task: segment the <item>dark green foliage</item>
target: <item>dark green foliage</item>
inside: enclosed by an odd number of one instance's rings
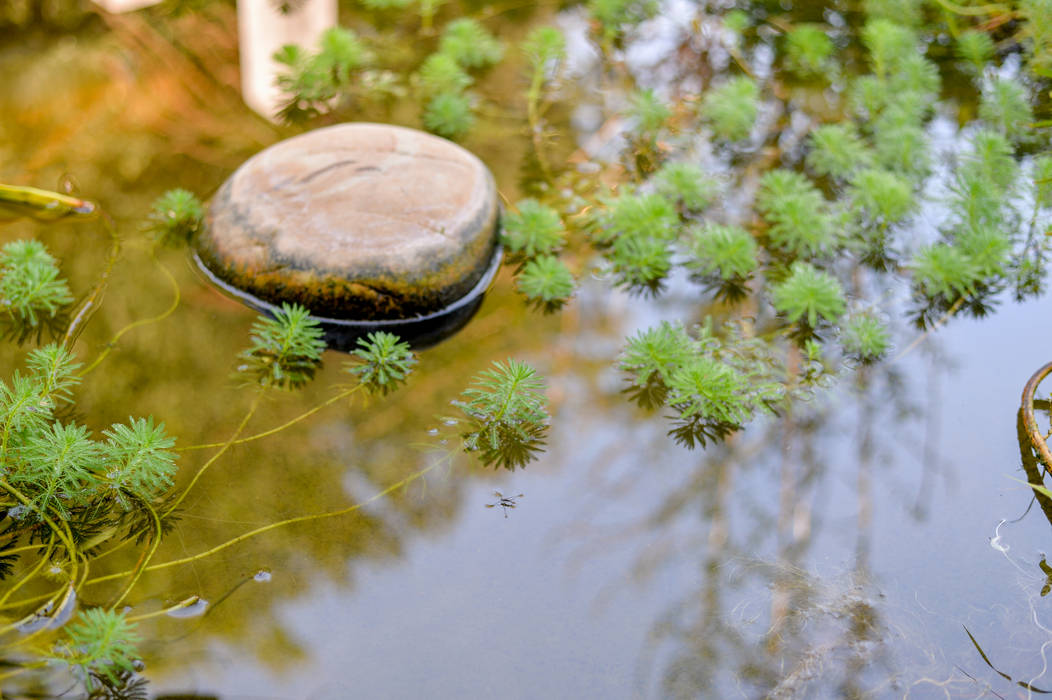
[[[1008,78],[993,79],[983,92],[979,111],[980,117],[992,127],[1012,140],[1018,140],[1028,133],[1034,118],[1026,90],[1018,81]]]
[[[475,20],[468,18],[462,18],[450,22],[444,29],[439,46],[439,52],[451,57],[460,65],[467,69],[480,69],[494,65],[502,59],[504,50],[502,44]]]
[[[549,416],[542,381],[531,366],[510,358],[506,363],[495,362],[491,369],[483,371],[474,377],[469,388],[461,393],[462,399],[454,402],[467,417],[467,430],[462,434],[464,450],[475,454],[485,466],[500,466],[510,470],[527,465],[542,450],[549,427]]]
[[[502,224],[503,229],[501,240],[513,256],[527,258],[554,253],[564,244],[564,227],[557,211],[531,198],[519,201],[516,207],[517,211],[505,215]]]
[[[429,99],[441,94],[460,94],[472,84],[473,80],[461,66],[452,56],[442,53],[436,53],[429,56],[423,63],[416,74],[416,82],[422,96]]]
[[[106,468],[106,485],[124,508],[128,508],[127,496],[131,495],[140,500],[150,502],[171,485],[176,468],[175,463],[176,455],[170,451],[176,441],[165,435],[164,424],[155,425],[152,417],[136,419],[129,418],[129,424],[115,424],[102,434],[108,439],[102,446],[103,457]]]
[[[517,282],[518,290],[524,295],[529,303],[547,313],[554,312],[563,306],[573,294],[575,287],[573,276],[565,264],[554,255],[542,255],[527,262],[518,277]]]
[[[465,135],[474,125],[475,119],[471,109],[471,102],[469,97],[463,94],[451,93],[442,93],[427,102],[422,119],[424,125],[427,130],[440,136],[455,140]]]
[[[180,188],[168,191],[154,202],[148,218],[147,233],[164,245],[179,246],[185,245],[200,228],[204,213],[201,203],[193,193]]]
[[[657,193],[675,204],[684,214],[701,212],[710,206],[716,198],[719,188],[718,181],[704,172],[701,168],[689,163],[676,162],[664,164],[656,171],[651,179]]]
[[[807,165],[817,174],[847,180],[855,171],[868,167],[874,160],[873,153],[860,136],[855,125],[850,122],[818,126],[811,134],[811,148],[806,158]]]
[[[758,266],[758,246],[751,234],[739,227],[707,223],[691,232],[689,243],[690,260],[685,264],[707,288],[716,291],[717,295],[731,302],[738,302],[748,295],[747,283]]]
[[[308,311],[302,306],[286,304],[271,318],[259,316],[252,326],[250,347],[239,355],[244,362],[237,370],[250,374],[259,385],[266,387],[297,388],[311,380],[321,363],[322,353],[325,349],[322,330],[317,321],[311,318]]]
[[[822,194],[806,177],[791,171],[778,169],[769,172],[762,177],[756,205],[770,226],[767,232],[770,247],[791,257],[809,258],[830,254],[839,245],[839,233],[834,219]]]
[[[853,360],[862,364],[871,364],[878,361],[884,357],[888,351],[891,343],[890,334],[886,326],[873,314],[866,312],[851,315],[845,322],[840,333],[840,342],[846,356]]]
[[[9,333],[23,339],[33,330],[39,330],[51,321],[59,322],[64,308],[74,300],[65,281],[59,277],[60,272],[54,259],[40,242],[33,240],[20,240],[5,244],[0,251],[0,311],[9,326]]]
[[[134,671],[134,663],[138,656],[136,645],[140,642],[135,623],[129,621],[124,613],[96,608],[89,608],[78,613],[77,618],[65,628],[65,638],[55,646],[53,659],[77,669],[89,690],[94,689],[96,681],[103,680],[118,683],[121,672],[130,673]]]
[[[795,26],[786,34],[785,43],[786,64],[789,69],[801,78],[819,77],[828,72],[831,64],[830,60],[834,47],[832,41],[820,25],[803,23]]]
[[[752,79],[744,76],[739,76],[709,90],[702,99],[700,113],[702,120],[711,127],[716,138],[729,141],[737,141],[747,138],[756,120],[758,112],[758,87]]]
[[[970,64],[977,72],[981,71],[987,62],[993,57],[995,50],[994,42],[986,32],[979,30],[969,30],[960,34],[957,39],[957,55]]]
[[[408,343],[402,340],[395,334],[380,331],[367,334],[367,338],[358,338],[357,343],[358,347],[350,353],[361,361],[357,364],[348,364],[345,370],[357,376],[359,381],[370,393],[385,395],[399,388],[406,380],[417,360]]]
[[[772,302],[776,310],[790,321],[808,329],[816,329],[820,323],[835,323],[844,312],[846,304],[842,287],[836,278],[806,262],[794,262],[789,275],[783,282],[774,286],[771,293]]]

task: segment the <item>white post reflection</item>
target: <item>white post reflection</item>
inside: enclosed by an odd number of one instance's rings
[[[247,105],[265,117],[273,119],[279,107],[280,93],[274,84],[277,65],[272,59],[273,54],[285,44],[294,44],[313,48],[322,32],[337,24],[337,0],[303,0],[286,2],[287,12],[282,13],[279,8],[282,3],[271,0],[238,0],[237,6],[242,96]]]

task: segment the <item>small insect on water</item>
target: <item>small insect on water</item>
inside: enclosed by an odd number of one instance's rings
[[[517,503],[516,499],[525,496],[521,493],[514,496],[505,496],[499,491],[493,491],[498,500],[495,503],[485,504],[487,508],[501,507],[504,512],[504,517],[507,518],[507,513],[508,509],[513,509],[517,507]]]
[[[65,218],[90,218],[98,213],[98,206],[93,202],[66,194],[29,187],[0,184],[0,222],[12,221],[26,217],[44,221],[49,221]]]

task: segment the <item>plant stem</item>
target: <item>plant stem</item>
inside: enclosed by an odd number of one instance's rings
[[[1021,400],[1021,409],[1025,431],[1032,445],[1039,455],[1046,471],[1052,472],[1052,454],[1047,443],[1043,438],[1035,419],[1033,406],[1037,387],[1052,371],[1052,361],[1033,374],[1024,387]]]
[[[139,500],[148,511],[153,519],[156,530],[155,535],[148,550],[144,550],[131,578],[121,593],[110,607],[111,610],[115,610],[127,596],[138,581],[146,567],[156,552],[161,541],[163,532],[160,519],[155,509],[144,499]]]
[[[958,298],[950,308],[929,328],[920,334],[905,348],[890,361],[889,365],[894,364],[901,360],[918,346],[932,333],[937,330],[949,320],[960,308],[964,302],[964,296]]]
[[[172,288],[173,298],[171,304],[161,313],[153,317],[137,320],[125,326],[118,331],[92,363],[78,373],[78,377],[84,377],[99,365],[108,355],[122,336],[138,327],[162,321],[172,314],[177,308],[180,302],[181,295],[178,283],[173,274],[157,259],[156,252],[158,244],[154,244],[150,251],[151,260],[157,265],[167,278]]]
[[[452,451],[446,454],[443,458],[389,486],[365,500],[344,508],[317,514],[298,516],[256,528],[205,551],[192,556],[144,567],[142,571],[154,571],[194,562],[215,554],[258,535],[289,525],[345,515],[356,511],[403,487],[407,486],[449,460],[456,451]],[[134,570],[96,577],[85,581],[84,585],[91,585],[124,577],[133,574]]]
[[[254,435],[237,439],[228,444],[238,445],[267,437],[277,433],[301,421],[306,419],[328,406],[352,395],[361,388],[360,384],[350,389],[345,390],[281,425]],[[175,451],[187,451],[218,447],[222,447],[228,443],[212,443],[195,445],[179,448]]]
[[[0,608],[8,600],[10,596],[29,581],[33,579],[48,562],[51,554],[53,551],[56,538],[56,534],[52,532],[45,551],[35,566],[33,567],[20,579],[7,590],[0,599]]]
[[[100,211],[103,224],[110,238],[111,243],[108,257],[101,273],[88,295],[84,298],[66,330],[62,343],[67,350],[71,351],[85,325],[97,309],[104,291],[108,283],[109,277],[120,255],[121,247],[121,240],[111,217],[104,211]]]

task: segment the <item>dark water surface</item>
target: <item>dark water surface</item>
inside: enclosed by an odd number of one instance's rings
[[[455,338],[425,352],[408,386],[390,397],[337,405],[273,438],[234,448],[204,476],[156,561],[194,555],[259,525],[361,502],[441,457],[457,429],[440,419],[474,372],[510,356],[530,361],[545,375],[555,417],[548,450],[524,471],[494,473],[461,458],[350,515],[278,529],[207,558],[144,576],[131,602],[141,612],[196,594],[210,602],[204,614],[143,624],[143,648],[152,691],[233,698],[1024,697],[1052,688],[1046,661],[1052,638],[1052,596],[1041,595],[1048,580],[1039,565],[1052,531],[1024,485],[1015,430],[1019,395],[1030,374],[1049,359],[1043,329],[1052,309],[1047,297],[1024,305],[1007,302],[983,322],[957,319],[901,359],[840,383],[781,420],[756,423],[723,446],[688,452],[666,438],[667,420],[639,412],[620,394],[625,382],[612,365],[625,337],[658,321],[696,314],[697,290],[681,280],[656,301],[630,297],[591,277],[562,316],[546,317],[524,310],[505,271],[476,319]],[[183,186],[207,196],[244,158],[291,132],[253,117],[237,100],[232,8],[219,2],[203,16],[151,22],[129,15],[71,36],[30,33],[0,46],[0,181],[49,187],[65,172],[115,216],[127,241],[104,304],[77,347],[89,362],[126,323],[164,312],[173,292],[158,263],[176,275],[182,298],[174,315],[125,335],[80,389],[78,406],[95,432],[130,415],[155,415],[184,446],[225,440],[248,409],[252,394],[230,378],[254,316],[201,281],[181,251],[163,251],[157,264],[137,231],[150,201],[168,187]],[[95,226],[19,224],[0,228],[2,241],[37,235],[61,258],[75,293],[87,289],[106,257],[106,238]],[[525,145],[520,124],[498,121],[466,143],[494,168],[502,192],[515,201]],[[321,376],[302,393],[268,398],[248,432],[276,426],[336,393],[341,357],[330,352]],[[581,109],[571,117],[591,154],[617,149],[596,137],[595,110],[618,95],[593,91],[582,76]],[[660,22],[629,58],[643,72],[655,51],[666,51]],[[183,484],[210,452],[188,450],[180,458]],[[957,137],[950,119],[933,126],[939,144]],[[114,572],[135,564],[132,554],[109,563]],[[104,602],[107,592],[87,590],[86,602]],[[560,21],[569,29],[582,27],[572,11]],[[15,368],[21,353],[10,349],[3,366]],[[541,6],[532,22],[553,16],[553,7]],[[493,506],[501,496],[514,498],[515,509]],[[903,350],[914,336],[905,329],[896,343]],[[509,38],[525,32],[509,19]]]

